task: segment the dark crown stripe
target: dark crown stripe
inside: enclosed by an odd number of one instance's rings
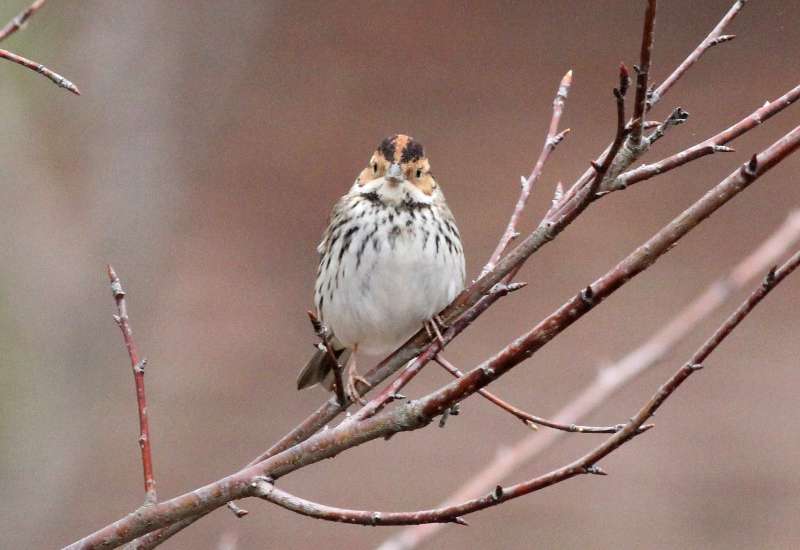
[[[424,156],[423,146],[418,142],[411,138],[407,143],[402,153],[401,160],[402,163],[418,160]]]
[[[387,161],[392,162],[394,158],[397,135],[396,135],[385,138],[378,147],[378,151]]]

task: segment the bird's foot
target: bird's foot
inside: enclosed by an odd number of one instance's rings
[[[347,381],[345,385],[345,392],[350,400],[364,406],[366,402],[359,391],[357,385],[360,382],[368,388],[373,387],[364,377],[360,375],[352,363],[347,374]]]
[[[435,336],[443,349],[445,345],[445,343],[441,333],[440,326],[446,328],[440,317],[438,315],[434,315],[430,320],[425,322],[424,326],[429,337]]]

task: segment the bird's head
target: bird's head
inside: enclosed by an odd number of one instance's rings
[[[356,181],[357,185],[363,187],[372,187],[377,180],[381,180],[378,185],[389,187],[385,191],[397,189],[398,193],[406,186],[415,194],[420,193],[426,197],[431,197],[438,186],[431,172],[429,160],[425,157],[423,146],[411,137],[403,134],[398,134],[386,138],[380,143],[370,159],[368,166],[361,172]]]

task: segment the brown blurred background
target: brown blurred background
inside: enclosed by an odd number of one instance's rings
[[[576,73],[562,126],[574,130],[554,155],[532,197],[523,229],[530,229],[548,204],[556,180],[572,181],[610,138],[613,126],[612,89],[618,62],[637,62],[643,2],[609,0],[513,3],[262,2],[52,1],[4,46],[46,64],[76,82],[84,96],[73,97],[32,72],[0,62],[0,103],[4,128],[0,159],[0,547],[51,548],[66,544],[121,516],[142,502],[134,391],[127,357],[111,315],[114,309],[103,267],[112,262],[126,285],[135,335],[149,362],[147,379],[159,496],[170,497],[227,474],[254,457],[320,403],[322,391],[295,392],[294,379],[314,341],[304,311],[310,306],[318,240],[333,201],[346,190],[381,138],[400,130],[423,141],[463,233],[470,272],[475,275],[493,248],[516,199],[519,175],[528,172],[541,146],[557,81],[569,67]],[[470,517],[471,528],[447,528],[428,548],[782,548],[800,540],[799,362],[800,276],[781,287],[658,414],[657,428],[602,462],[610,478],[581,478]],[[541,415],[549,415],[592,378],[600,365],[628,351],[775,229],[800,201],[800,155],[780,166],[690,235],[676,250],[495,386],[499,394]],[[531,261],[519,277],[531,285],[489,312],[447,354],[465,370],[526,329],[612,265],[740,163],[799,122],[796,106],[735,143],[737,154],[718,155],[604,200]],[[284,479],[283,486],[307,498],[347,507],[399,510],[433,506],[497,452],[527,433],[524,428],[481,400],[471,399],[443,431],[435,427],[366,445]],[[652,114],[661,119],[677,104],[692,114],[688,124],[672,131],[648,160],[654,160],[715,133],[800,81],[800,5],[781,1],[751,2],[730,28],[739,38],[710,52]],[[264,503],[247,502],[252,515],[241,521],[221,509],[163,547],[215,549],[224,534],[238,538],[238,548],[370,548],[394,532],[313,521]],[[662,80],[717,22],[731,1],[663,0],[657,22],[653,77]],[[715,326],[732,303],[661,366],[618,394],[590,422],[622,422]],[[577,435],[503,482],[519,481],[575,457],[598,440]],[[432,367],[408,391],[413,397],[448,379]],[[27,5],[27,0],[9,0],[0,6],[0,21],[5,22]]]

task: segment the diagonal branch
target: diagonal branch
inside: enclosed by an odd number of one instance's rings
[[[666,253],[684,236],[714,212],[800,147],[800,127],[797,127],[726,178],[611,270],[511,344],[461,378],[422,398],[382,412],[359,422],[346,422],[334,428],[322,431],[302,442],[259,463],[183,495],[140,509],[97,531],[68,547],[72,550],[79,548],[113,548],[167,525],[208,512],[232,500],[256,495],[258,478],[264,476],[275,479],[369,441],[424,427],[443,412],[498,378],[529,357],[597,305],[655,262],[657,258]],[[645,410],[588,457],[591,465],[631,437],[664,399],[657,401],[650,411]],[[594,471],[583,467],[576,469],[576,464],[583,466],[585,459],[562,468],[560,475],[567,477]],[[546,486],[552,483],[552,476],[534,479],[534,485]],[[530,491],[530,483],[510,489]]]
[[[517,269],[534,253],[557,235],[557,231],[541,223],[540,226],[521,243],[505,258],[501,259],[493,271],[478,279],[449,306],[441,314],[445,322],[449,322],[480,301],[490,299],[485,305],[486,309],[496,300],[488,292],[495,284],[499,282],[513,269]],[[299,424],[261,455],[262,460],[268,456],[272,456],[305,440],[329,423],[347,408],[339,405],[332,399],[328,399]],[[420,331],[367,373],[365,377],[372,387],[377,386],[409,361],[432,345],[431,340],[424,331]],[[710,33],[672,73],[650,98],[649,104],[652,108],[687,71],[708,50],[710,42],[719,37],[745,3],[738,0]],[[632,157],[627,164],[612,172],[611,177],[614,177],[636,160]],[[580,177],[578,181],[587,180],[594,175],[594,170],[590,169]],[[365,395],[371,388],[359,386],[359,391]]]
[[[537,429],[537,425],[542,425],[553,429],[571,433],[615,433],[623,428],[625,424],[619,424],[612,426],[585,426],[572,423],[570,424],[552,421],[526,412],[512,405],[484,389],[476,392],[502,409],[508,412],[533,429]],[[439,354],[433,360],[440,365],[451,374],[457,378],[463,377],[463,373]],[[648,430],[652,425],[647,425]]]
[[[255,495],[300,514],[328,521],[376,526],[389,525],[415,525],[427,523],[455,523],[467,525],[462,516],[482,510],[545,488],[579,475],[590,474],[605,475],[604,471],[598,467],[597,463],[639,434],[645,423],[689,376],[703,368],[703,363],[761,301],[773,289],[800,264],[800,250],[779,269],[773,268],[762,283],[692,356],[689,361],[667,380],[621,431],[611,436],[603,443],[581,457],[567,465],[522,483],[508,487],[498,485],[488,495],[465,502],[437,509],[408,512],[384,512],[342,509],[320,504],[297,497],[276,488],[270,480],[262,478],[253,481],[256,488]]]
[[[714,28],[706,37],[668,77],[657,87],[652,91],[648,99],[647,106],[648,110],[663,98],[663,97],[688,70],[712,47],[731,40],[736,36],[734,35],[723,35],[725,29],[739,13],[746,3],[747,0],[736,0],[728,11]]]
[[[35,0],[32,4],[7,23],[0,31],[0,42],[4,40],[22,28],[33,15],[45,4],[46,0]]]
[[[566,99],[572,82],[572,71],[570,70],[563,76],[553,103],[553,111],[547,135],[541,152],[530,175],[526,178],[522,178],[520,196],[506,228],[489,260],[481,272],[481,276],[492,271],[512,240],[519,236],[516,228],[520,217],[527,203],[533,184],[537,181],[550,154],[570,130],[567,129],[559,133],[558,128]]]
[[[114,315],[114,319],[122,334],[125,345],[129,355],[134,376],[140,425],[140,435],[138,440],[141,451],[144,478],[145,504],[154,504],[157,499],[151,449],[151,440],[149,428],[147,407],[144,380],[144,371],[147,360],[140,357],[130,327],[126,301],[126,294],[114,269],[109,265],[107,269],[113,296],[117,306],[118,314]]]
[[[451,322],[471,308],[488,309],[499,296],[489,291],[512,272],[516,273],[527,258],[555,237],[566,225],[558,227],[543,223],[521,243],[489,273],[477,280],[439,315],[447,322]],[[256,460],[265,460],[307,440],[343,412],[349,404],[343,406],[330,397],[304,420],[274,444]],[[360,386],[359,390],[363,395],[382,382],[408,362],[434,345],[424,331],[419,331],[364,376],[371,386]],[[648,108],[652,108],[671,88],[702,56],[712,46],[731,38],[721,34],[744,5],[744,0],[738,0],[706,38],[649,97]],[[186,527],[211,510],[207,509],[146,537],[147,547],[153,547]],[[610,181],[636,161],[639,155],[619,155],[606,176],[606,181]],[[596,174],[592,167],[580,177],[576,184],[589,182]]]
[[[80,91],[71,81],[49,69],[43,65],[16,54],[10,52],[6,50],[0,49],[0,57],[11,61],[36,72],[44,76],[60,87],[64,88],[77,95],[80,95]]]
[[[674,316],[671,320],[641,345],[610,366],[603,368],[589,385],[555,415],[556,420],[564,423],[587,416],[596,410],[616,392],[642,373],[660,363],[688,334],[693,334],[699,324],[713,313],[737,292],[751,284],[753,280],[778,262],[782,256],[800,242],[800,210],[794,210],[777,230],[754,251],[746,257],[725,276],[713,282],[695,299]],[[514,471],[551,447],[567,435],[562,432],[552,431],[525,436],[510,448],[499,451],[493,460],[470,478],[440,506],[444,507],[473,498],[490,490],[498,481],[507,477]],[[442,524],[427,524],[407,528],[388,539],[381,545],[380,550],[412,550],[441,530]]]
[[[657,6],[657,0],[648,0],[644,22],[639,65],[635,67],[637,73],[636,84],[636,93],[634,103],[634,111],[631,126],[629,147],[634,150],[638,150],[642,143],[642,134],[644,117],[646,110],[648,83],[654,39],[654,31]]]
[[[757,127],[770,118],[790,106],[800,98],[800,84],[780,97],[765,104],[735,124],[702,142],[655,163],[643,165],[622,174],[601,189],[600,194],[624,189],[634,184],[664,173],[684,165],[692,161],[717,152],[729,152],[733,150],[724,146],[749,131]]]

